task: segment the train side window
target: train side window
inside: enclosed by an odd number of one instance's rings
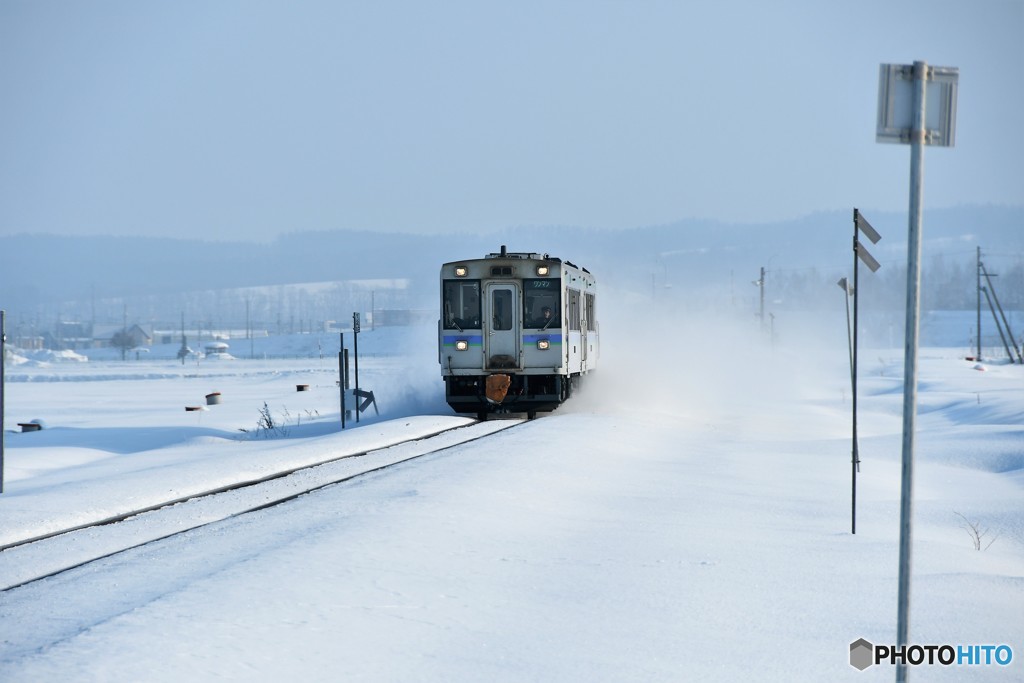
[[[512,291],[507,289],[496,289],[492,291],[492,329],[500,331],[511,330],[513,321],[513,314]]]
[[[588,292],[585,295],[585,299],[586,321],[587,329],[592,331],[596,329],[595,294]]]
[[[576,290],[568,290],[568,321],[570,330],[577,331],[581,329],[580,323],[581,317],[580,296],[580,292]]]
[[[443,316],[445,329],[480,329],[481,311],[480,280],[445,280],[443,284]]]
[[[553,329],[562,326],[559,318],[561,310],[560,287],[560,281],[556,279],[523,279],[524,294],[523,301],[523,318],[526,322],[525,326],[531,328]],[[550,315],[546,314],[545,309],[549,309]]]

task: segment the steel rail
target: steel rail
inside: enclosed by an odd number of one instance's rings
[[[369,453],[436,437],[442,434],[469,427],[479,422],[473,422],[468,424],[445,428],[419,436],[401,440],[375,448],[342,455],[282,470],[260,477],[248,479],[207,490],[192,493],[95,520],[0,545],[0,552],[81,530],[117,523],[136,516],[189,501],[261,484],[287,477],[301,471],[350,458],[363,457]]]
[[[496,426],[493,430],[406,457],[352,472],[281,494],[257,504],[246,504],[241,508],[209,520],[199,521],[166,533],[95,555],[25,579],[0,587],[0,593],[16,589],[116,555],[244,515],[275,507],[316,491],[397,466],[430,455],[486,438],[523,424],[524,420],[502,420],[508,425],[497,427],[498,421],[492,421],[485,424]],[[226,493],[257,487],[345,460],[386,451],[413,443],[427,441],[443,435],[483,424],[478,421],[465,425],[444,429],[427,435],[403,440],[381,447],[305,465],[256,479],[240,482],[111,517],[7,545],[0,552],[23,549],[63,536],[123,522],[129,519],[156,513],[184,503],[213,498]]]

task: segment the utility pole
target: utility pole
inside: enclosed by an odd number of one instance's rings
[[[759,313],[762,331],[763,332],[765,328],[765,313],[764,308],[765,286],[765,269],[762,265],[760,269],[760,277],[759,281],[760,285],[760,313]]]
[[[250,307],[251,303],[247,297],[246,304],[246,333],[250,343],[250,359],[254,358],[253,336],[251,322],[251,311]]]
[[[1009,325],[1009,321],[1002,308],[991,279],[997,275],[988,272],[983,263],[980,263],[980,270],[987,284],[987,288],[983,288],[998,331],[1002,340],[1011,364],[1015,362],[1014,353],[1020,362],[1024,365],[1024,358],[1018,350],[1016,342]],[[1006,331],[1005,336],[1003,332],[1004,326]]]
[[[982,266],[980,245],[976,249],[977,258],[976,262],[977,284],[977,303],[976,314],[977,318],[976,323],[976,338],[977,352],[975,358],[976,362],[982,362],[981,339],[981,295],[982,291],[981,278],[981,272]]]
[[[765,319],[764,304],[765,268],[763,265],[760,269],[760,274],[759,279],[752,282],[754,285],[759,287],[759,311],[758,315],[762,334],[766,328]]]
[[[184,312],[181,313],[181,338],[182,342],[178,354],[183,366],[188,355],[188,350],[185,329],[185,319]]]

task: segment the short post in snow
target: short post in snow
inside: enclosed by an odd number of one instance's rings
[[[346,423],[346,394],[348,387],[348,370],[347,355],[344,346],[344,333],[339,333],[339,351],[338,355],[340,403],[341,423],[342,429],[345,429]]]
[[[354,311],[353,316],[354,369],[355,377],[355,392],[357,396],[359,393],[359,376],[358,353],[358,337],[360,330],[360,314]],[[359,409],[356,412],[356,422],[359,423]]]
[[[339,369],[339,378],[342,430],[346,425],[346,421],[349,409],[347,402],[350,393],[353,400],[356,419],[358,424],[360,413],[372,405],[378,416],[379,412],[373,391],[361,389],[359,385],[358,362],[358,334],[360,330],[360,318],[359,313],[353,313],[353,351],[355,371],[355,388],[350,390],[349,357],[348,350],[344,348],[344,335],[340,334]]]

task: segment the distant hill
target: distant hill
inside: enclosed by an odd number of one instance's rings
[[[477,257],[506,245],[512,251],[544,251],[590,269],[604,286],[648,291],[653,287],[673,286],[677,291],[754,280],[763,265],[778,279],[789,274],[812,272],[823,280],[848,273],[852,260],[852,210],[814,213],[791,221],[760,224],[727,224],[703,220],[686,220],[666,225],[610,230],[555,226],[510,228],[490,234],[423,235],[333,231],[289,233],[268,244],[134,237],[34,235],[3,237],[0,253],[0,307],[23,318],[61,315],[87,318],[97,300],[167,297],[189,292],[310,282],[378,278],[403,278],[413,282],[413,304],[433,305],[438,266],[445,261]],[[1020,263],[1024,255],[1024,207],[969,206],[925,212],[925,259],[939,256],[947,262],[967,264],[972,278],[975,247],[1005,268]],[[894,274],[905,261],[907,214],[861,209],[884,238],[870,250]],[[168,302],[169,309],[180,308],[180,297]],[[177,310],[159,312],[175,321]]]

